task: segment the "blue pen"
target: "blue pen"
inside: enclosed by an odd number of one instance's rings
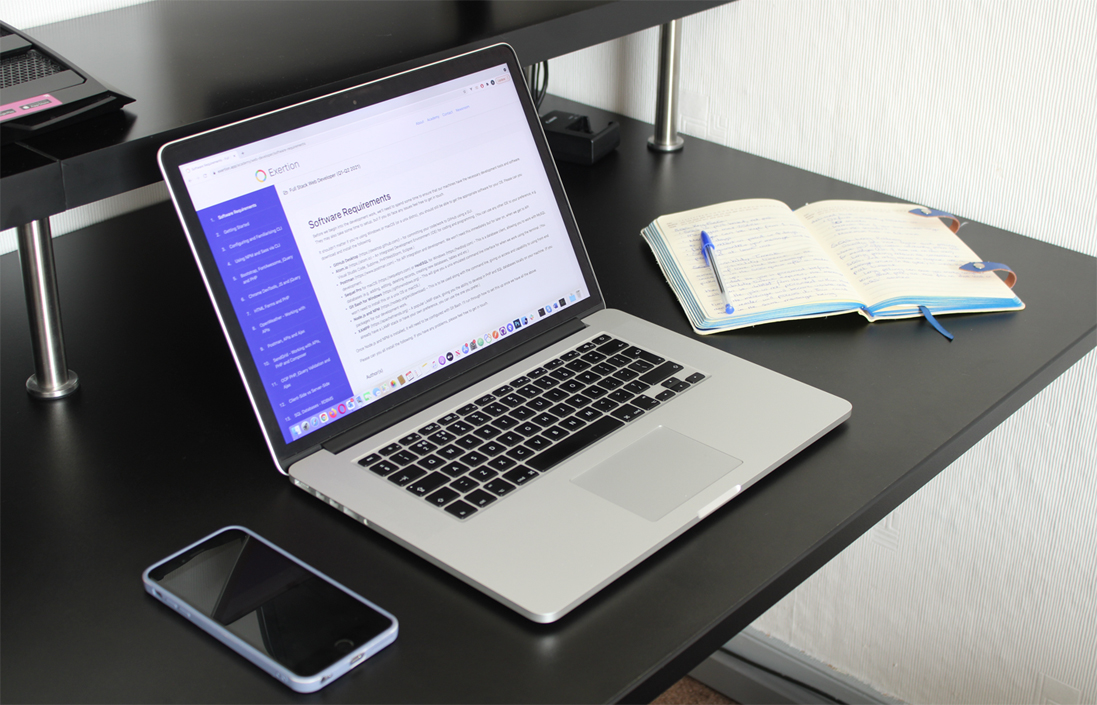
[[[716,249],[709,236],[705,231],[701,231],[701,247],[705,262],[712,270],[725,305],[725,313],[730,314],[734,313],[734,308],[730,301],[725,284],[722,279],[716,256]]]

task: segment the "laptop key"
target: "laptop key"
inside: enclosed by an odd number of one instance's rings
[[[610,339],[609,341],[600,345],[597,349],[598,352],[608,355],[611,355],[620,351],[628,347],[628,345],[622,341],[614,339]]]
[[[479,447],[479,452],[489,456],[494,456],[499,454],[506,450],[506,447],[501,444],[494,441],[490,441]]]
[[[691,384],[695,384],[705,378],[704,374],[697,372],[687,377],[685,381]]]
[[[610,393],[607,398],[619,403],[624,403],[629,401],[634,395],[630,392],[620,389],[619,389]]]
[[[551,406],[552,402],[547,399],[541,398],[530,399],[527,407],[539,412],[543,411]]]
[[[497,497],[481,489],[478,489],[468,494],[464,499],[466,501],[476,507],[482,508],[490,504],[495,501]]]
[[[431,452],[437,448],[437,446],[430,442],[425,440],[421,440],[412,444],[411,444],[409,449],[413,452],[420,455],[424,455]],[[444,433],[440,431],[439,433]]]
[[[482,444],[483,440],[473,434],[468,436],[464,436],[456,440],[454,444],[466,450],[470,450]]]
[[[563,403],[559,403],[546,411],[560,418],[573,414],[575,410],[575,408]]]
[[[574,431],[586,424],[584,423],[586,422],[575,416],[571,416],[560,420],[559,426],[569,431]]]
[[[539,451],[550,446],[552,442],[538,435],[536,435],[529,438],[524,444],[535,451]]]
[[[358,460],[358,464],[364,467],[367,467],[381,460],[381,456],[377,453],[372,453]]]
[[[497,476],[497,472],[486,466],[482,466],[469,473],[469,477],[480,482],[487,482]]]
[[[409,491],[420,496],[424,496],[448,483],[451,479],[446,475],[439,472],[435,472],[409,484],[406,488]]]
[[[534,451],[524,445],[518,445],[506,452],[506,455],[520,461],[525,459],[533,455]]]
[[[532,384],[528,384],[516,391],[527,399],[533,398],[539,396],[543,390],[537,386]]]
[[[491,425],[486,425],[477,429],[474,434],[485,440],[489,440],[501,434],[501,430]]]
[[[490,421],[490,417],[477,411],[466,416],[465,420],[475,425],[482,425]]]
[[[464,519],[476,512],[477,508],[464,501],[459,501],[446,505],[443,509],[459,519]]]
[[[543,427],[550,426],[557,421],[556,417],[546,413],[543,413],[531,419],[532,422]]]
[[[633,420],[644,413],[643,410],[631,404],[624,404],[610,413],[612,416],[624,422],[628,422]]]
[[[517,485],[521,485],[535,478],[539,475],[535,470],[525,467],[518,467],[508,472],[504,473],[502,477],[511,482]]]
[[[509,414],[520,421],[524,421],[537,414],[535,411],[526,407],[518,407]]]
[[[501,497],[516,489],[516,486],[509,482],[501,478],[497,478],[484,485],[484,488],[498,496]]]
[[[476,509],[471,503],[460,501],[445,505],[444,509],[454,515],[458,519],[466,519],[476,513]]]
[[[390,456],[389,460],[400,465],[406,465],[414,462],[417,457],[414,453],[408,452],[405,449]]]
[[[461,462],[465,463],[466,465],[473,466],[479,465],[485,462],[489,459],[486,455],[477,451],[472,451],[461,457]]]
[[[467,476],[465,477],[461,477],[451,482],[450,486],[457,490],[458,492],[465,493],[479,486],[479,483]]]
[[[655,385],[670,377],[683,369],[681,365],[672,361],[668,361],[661,364],[652,370],[645,373],[640,377],[640,381],[650,385]]]
[[[461,456],[465,451],[457,446],[455,445],[448,445],[438,450],[436,454],[447,460],[453,460],[456,458]]]
[[[682,392],[689,388],[691,385],[685,381],[679,380],[675,377],[671,377],[663,382],[661,386],[676,392]]]
[[[547,390],[542,395],[544,399],[553,402],[559,402],[567,398],[571,392],[570,388],[566,388],[566,383],[562,383],[559,387]]]
[[[579,410],[576,414],[577,417],[589,422],[601,416],[601,412],[594,408],[588,407]]]
[[[582,394],[575,394],[566,400],[567,404],[575,408],[579,408],[591,403],[592,399]]]
[[[463,435],[471,431],[473,427],[463,421],[457,421],[446,428],[450,433],[458,435]],[[441,429],[436,429],[431,433],[433,433]]]
[[[633,380],[640,376],[639,373],[626,367],[621,369],[614,373],[614,377],[623,381],[626,382]]]
[[[623,426],[623,422],[609,416],[605,416],[589,424],[584,428],[568,436],[555,445],[548,448],[532,458],[526,461],[527,465],[539,471],[543,472]]]
[[[487,463],[487,467],[500,472],[508,470],[516,466],[517,465],[517,461],[505,455],[501,455],[494,458]]]
[[[441,430],[429,436],[429,440],[439,445],[444,445],[451,442],[456,439],[456,436],[448,430]],[[415,448],[413,445],[413,451]]]
[[[507,446],[513,446],[523,441],[525,436],[509,431],[499,436],[496,441]]]
[[[404,486],[426,475],[426,471],[414,465],[402,469],[388,476],[387,479],[397,485]]]
[[[427,470],[434,470],[445,464],[443,460],[433,455],[429,455],[419,459],[418,463]]]
[[[543,431],[541,435],[553,441],[557,441],[565,437],[569,433],[565,430],[557,426],[553,426]]]
[[[443,506],[462,496],[460,492],[450,487],[443,487],[425,498],[426,501],[436,506]]]
[[[379,475],[384,476],[388,475],[397,469],[397,465],[385,460],[383,460],[368,467],[368,469],[373,472]]]
[[[468,465],[458,461],[454,461],[444,465],[439,468],[440,471],[452,477],[458,477],[470,470]]]

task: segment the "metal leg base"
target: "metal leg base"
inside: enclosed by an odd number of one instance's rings
[[[32,375],[27,379],[26,387],[29,394],[33,397],[40,399],[58,399],[69,395],[75,392],[79,386],[79,381],[77,375],[71,370],[67,370],[67,378],[58,386],[53,388],[49,388],[39,385],[36,375]]]

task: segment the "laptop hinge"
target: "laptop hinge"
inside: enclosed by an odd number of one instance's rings
[[[333,453],[338,453],[433,405],[442,401],[502,370],[557,342],[586,328],[581,319],[574,319],[532,339],[527,343],[488,361],[464,373],[459,377],[436,387],[392,409],[321,444],[321,447]]]

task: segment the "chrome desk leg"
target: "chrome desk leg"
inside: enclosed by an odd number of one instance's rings
[[[35,398],[54,399],[66,396],[76,391],[79,383],[76,374],[67,369],[60,313],[53,247],[48,219],[42,219],[18,227],[18,243],[35,363],[35,373],[27,381],[27,391]]]
[[[681,43],[681,20],[674,20],[661,26],[660,31],[660,48],[658,80],[655,117],[655,134],[647,140],[649,148],[657,151],[668,152],[680,151],[683,147],[684,141],[677,133]]]

